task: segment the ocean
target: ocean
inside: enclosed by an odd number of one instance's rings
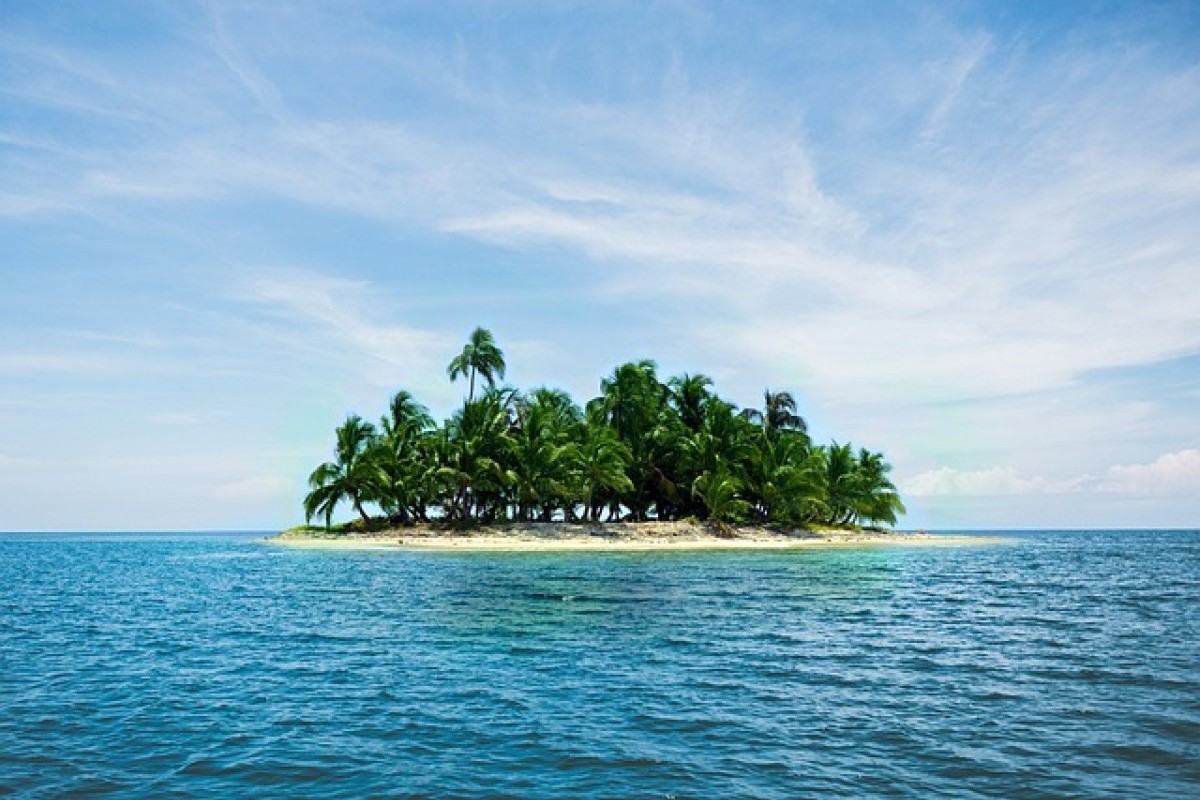
[[[501,798],[1200,798],[1200,531],[1012,532],[1012,544],[957,547],[865,547],[784,552],[456,553],[305,550],[271,546],[254,534],[0,534],[0,795],[21,798]]]

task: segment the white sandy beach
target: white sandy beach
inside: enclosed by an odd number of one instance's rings
[[[487,526],[461,531],[433,525],[418,525],[365,533],[356,532],[327,534],[319,530],[291,530],[269,538],[268,542],[293,547],[340,549],[394,549],[472,551],[584,551],[735,550],[777,550],[822,547],[905,546],[932,547],[952,547],[1005,543],[1003,537],[895,532],[812,530],[781,531],[755,527],[737,527],[726,533],[711,525],[686,522],[644,522],[640,523],[515,523]]]

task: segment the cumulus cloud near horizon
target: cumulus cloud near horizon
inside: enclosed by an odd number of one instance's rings
[[[1200,449],[1186,449],[1161,455],[1150,463],[1112,466],[1097,488],[1102,491],[1136,494],[1164,495],[1200,491]]]
[[[1028,476],[1011,467],[995,466],[977,470],[961,470],[946,466],[923,472],[901,482],[902,492],[919,497],[1034,495],[1094,492],[1158,496],[1200,492],[1200,449],[1191,448],[1162,454],[1151,462],[1111,466],[1100,477],[1084,474],[1056,480],[1040,476]]]

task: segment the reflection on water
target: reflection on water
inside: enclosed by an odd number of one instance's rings
[[[756,592],[755,604],[770,603],[779,615],[812,613],[827,603],[886,599],[906,553],[893,549],[866,548],[859,550],[761,552],[495,553],[426,554],[443,569],[434,600],[426,605],[446,626],[464,633],[529,636],[571,625],[607,625],[644,630],[662,620],[672,625],[680,613],[708,614],[710,605],[727,610],[741,601],[748,590]]]

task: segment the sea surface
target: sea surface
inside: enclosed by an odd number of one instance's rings
[[[0,534],[0,795],[21,798],[830,798],[1200,798],[1200,531],[1014,532],[1012,544],[925,548],[873,547],[786,552],[514,554],[300,550],[264,544],[260,534]]]

